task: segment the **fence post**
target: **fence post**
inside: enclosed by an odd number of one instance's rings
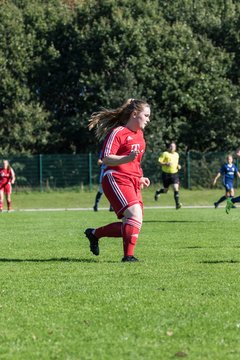
[[[42,164],[42,154],[39,154],[39,180],[40,190],[42,193],[43,189],[43,178],[42,169],[43,171]]]
[[[190,163],[190,151],[188,151],[187,154],[187,188],[190,189],[191,185],[191,178]]]
[[[89,187],[91,191],[92,189],[92,153],[89,153]]]

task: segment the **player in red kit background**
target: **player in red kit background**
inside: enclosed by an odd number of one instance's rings
[[[0,167],[0,211],[1,213],[3,209],[4,193],[6,196],[7,204],[7,208],[9,212],[11,209],[11,198],[12,186],[10,185],[14,184],[15,180],[15,174],[8,161],[9,160],[3,160],[3,166]]]
[[[120,107],[113,110],[109,110],[105,109],[99,112],[93,113],[90,119],[89,130],[96,126],[96,135],[99,140],[105,138],[102,153],[102,160],[106,167],[102,182],[103,189],[105,194],[112,206],[118,218],[123,220],[120,222],[115,222],[95,229],[89,228],[85,230],[85,234],[89,240],[90,244],[90,249],[95,255],[99,255],[99,239],[103,237],[123,237],[123,249],[124,255],[122,259],[123,262],[134,262],[139,260],[134,255],[135,246],[142,226],[143,208],[141,188],[150,186],[150,180],[143,175],[140,163],[145,150],[145,141],[143,135],[143,130],[150,120],[150,107],[148,103],[141,100],[130,99]]]

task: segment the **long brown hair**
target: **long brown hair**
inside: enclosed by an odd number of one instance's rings
[[[132,112],[135,111],[138,113],[143,110],[143,106],[150,106],[145,100],[128,99],[123,105],[115,109],[102,109],[101,111],[93,113],[90,118],[88,127],[90,131],[93,127],[96,127],[95,132],[96,136],[100,141],[104,138],[109,131],[118,126],[125,126],[128,121],[130,117]]]
[[[10,171],[11,169],[11,167],[9,161],[7,159],[3,159],[3,163],[6,162],[7,162],[7,170]],[[4,165],[3,164],[3,166],[4,166]]]

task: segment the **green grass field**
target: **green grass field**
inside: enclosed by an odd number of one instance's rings
[[[240,358],[240,321],[239,298],[240,244],[239,240],[240,210],[235,208],[228,216],[223,209],[182,209],[178,211],[171,209],[146,209],[143,226],[136,250],[136,255],[141,261],[137,263],[121,263],[122,244],[120,239],[102,239],[100,245],[101,253],[98,258],[90,253],[88,242],[83,234],[84,228],[98,226],[116,220],[115,215],[105,210],[96,213],[89,211],[14,212],[1,214],[0,299],[1,330],[0,335],[0,359],[92,359],[96,360],[129,359],[172,359],[184,357],[190,359],[228,360]],[[172,202],[172,195],[168,194],[168,204]],[[93,204],[86,198],[85,206]],[[36,200],[34,208],[41,202]],[[54,208],[54,199],[50,203]]]
[[[92,208],[97,190],[97,186],[91,191],[81,191],[77,188],[70,191],[63,190],[43,192],[34,192],[24,191],[14,192],[12,196],[13,204],[13,208],[16,210],[30,208],[87,208],[91,207]],[[202,206],[207,205],[213,205],[214,201],[218,200],[224,193],[224,189],[190,190],[181,189],[180,192],[181,201],[185,206],[194,205]],[[160,200],[157,202],[154,201],[154,194],[157,186],[150,186],[150,189],[144,189],[142,193],[145,206],[154,206],[158,205],[163,206],[174,206],[173,193],[171,189],[170,189],[168,194],[162,195]],[[100,207],[108,207],[108,202],[104,195],[100,203]]]

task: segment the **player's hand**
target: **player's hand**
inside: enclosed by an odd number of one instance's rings
[[[177,166],[178,170],[182,169],[181,168],[181,165],[179,163]]]
[[[135,160],[135,159],[139,154],[140,152],[137,150],[132,150],[128,156],[129,160],[129,162]]]
[[[240,147],[238,150],[237,148],[236,154],[239,158],[240,156]]]
[[[141,177],[140,180],[140,186],[141,188],[145,187],[149,187],[150,183],[150,182],[149,178],[145,177]]]

